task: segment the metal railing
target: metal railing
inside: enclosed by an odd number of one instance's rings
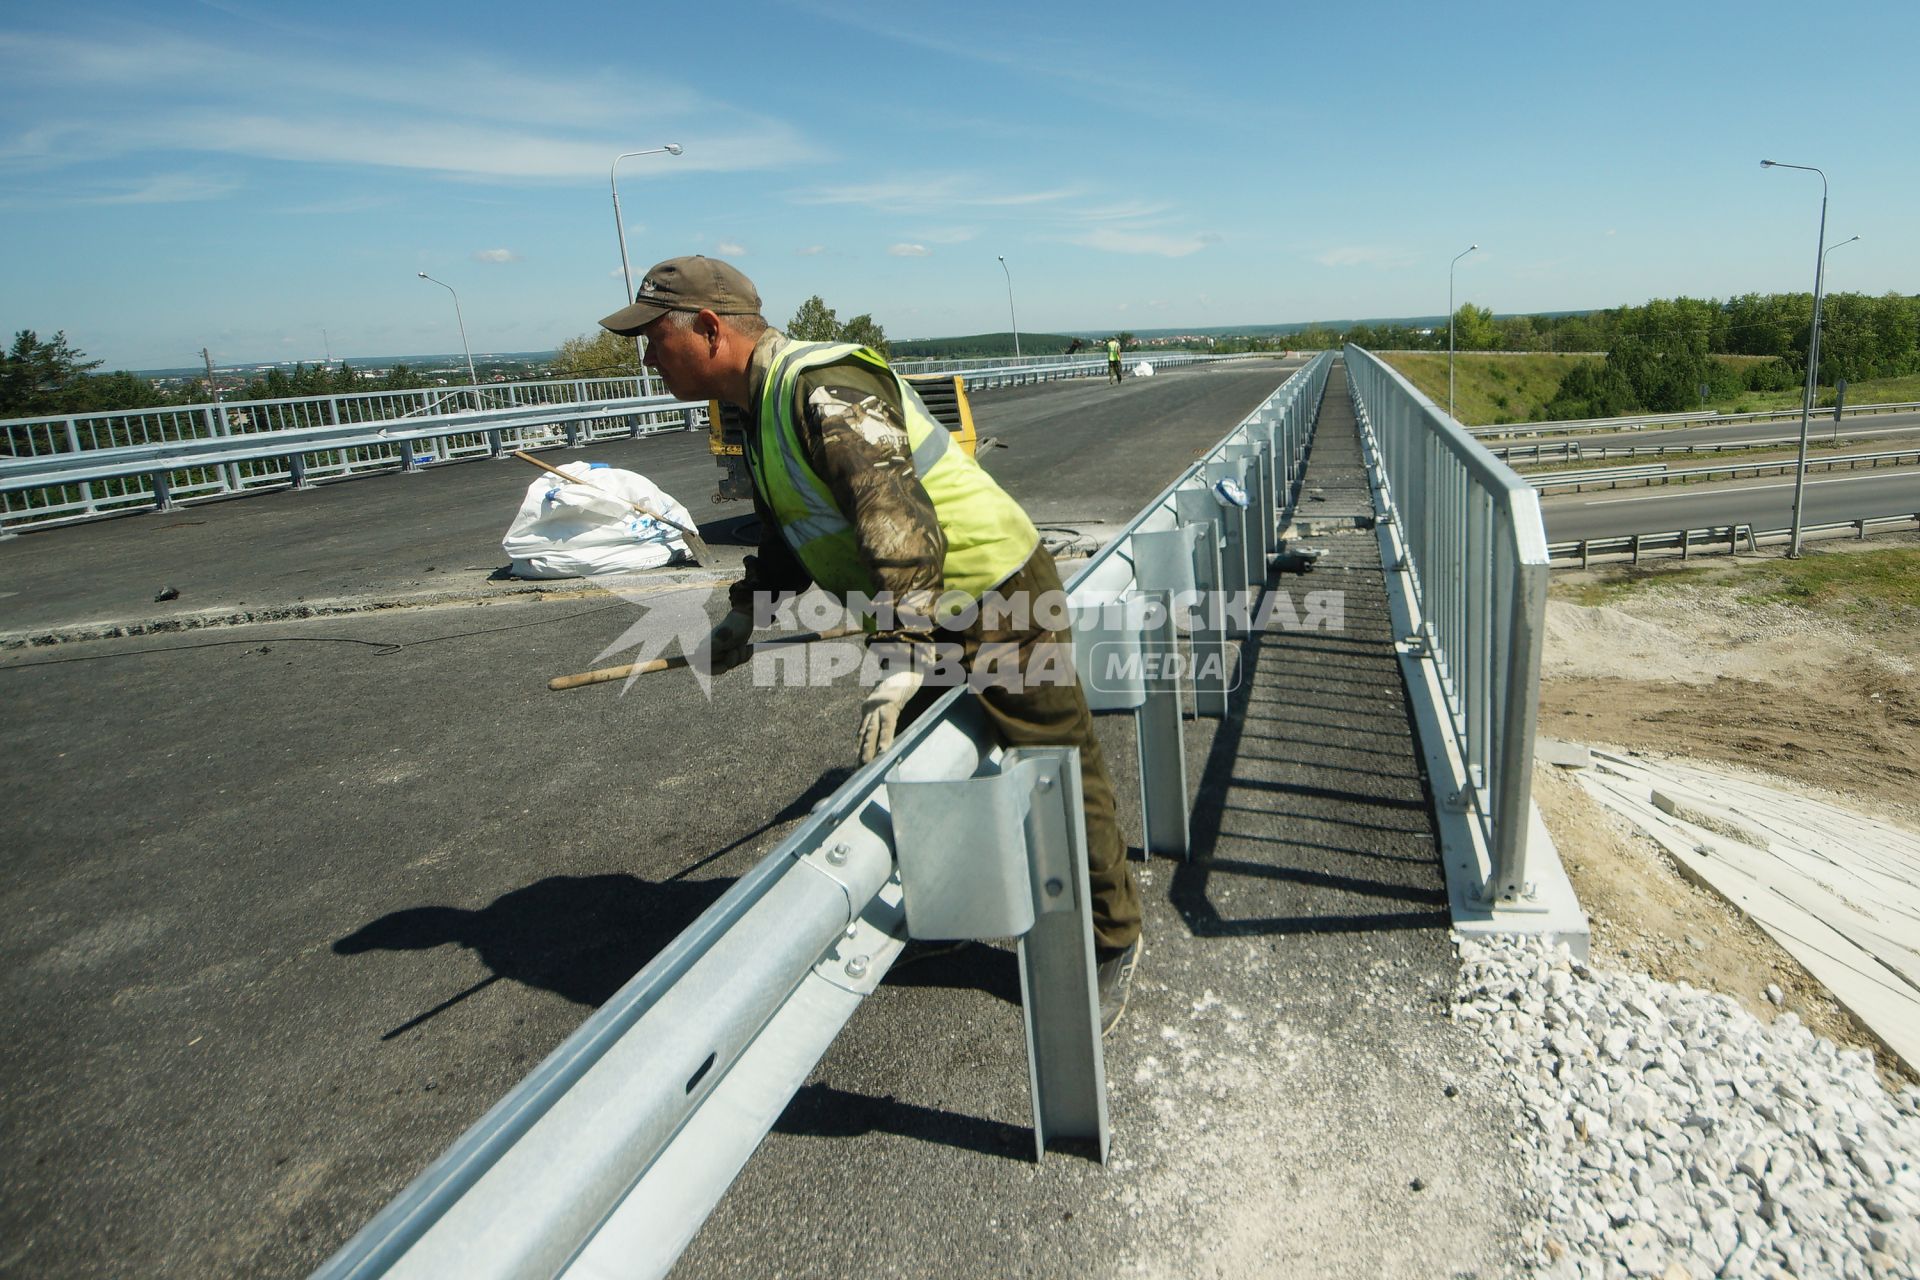
[[[502,448],[538,447],[564,439],[571,444],[703,424],[704,404],[690,405],[667,398],[657,377],[553,380],[329,395],[0,420],[0,529],[17,529],[204,497],[214,497],[375,471],[499,454]],[[970,390],[1106,374],[1106,361],[1032,357],[1019,362],[991,359],[901,362],[901,372],[961,372]],[[1149,357],[1157,367],[1262,357],[1172,354],[1129,358],[1128,368]],[[398,446],[401,439],[430,446],[424,454]],[[354,431],[375,424],[386,424],[385,432]],[[549,417],[528,410],[559,409]]]
[[[1743,540],[1750,551],[1757,551],[1762,543],[1791,541],[1791,527],[1757,530],[1750,524],[1663,531],[1653,531],[1550,543],[1549,552],[1558,567],[1589,567],[1594,556],[1626,555],[1636,565],[1643,554],[1661,551],[1677,552],[1682,559],[1689,559],[1694,552],[1737,552]],[[1862,518],[1801,526],[1801,533],[1807,538],[1851,533],[1859,541],[1875,533],[1897,533],[1920,529],[1920,513]]]
[[[1350,389],[1375,472],[1376,502],[1390,528],[1399,562],[1389,568],[1410,586],[1412,632],[1403,639],[1403,652],[1432,657],[1445,707],[1442,716],[1463,774],[1452,788],[1434,778],[1437,801],[1472,816],[1483,844],[1479,906],[1523,907],[1533,892],[1527,877],[1532,763],[1550,560],[1536,492],[1387,363],[1353,345],[1345,355]]]
[[[498,455],[503,451],[691,428],[704,421],[705,405],[663,396],[579,399],[579,392],[622,388],[604,381],[510,385],[491,393],[515,403],[499,407],[436,413],[420,412],[421,407],[446,408],[446,396],[421,399],[413,410],[396,394],[332,407],[327,398],[222,405],[122,414],[77,415],[61,421],[65,448],[46,447],[48,421],[0,422],[0,428],[22,427],[11,438],[34,447],[0,458],[0,526],[10,529],[105,514],[140,506],[166,507],[181,499],[218,496],[426,463]]]
[[[1792,408],[1728,414],[1713,410],[1633,415],[1612,418],[1514,423],[1466,428],[1475,437],[1520,435],[1571,434],[1637,430],[1650,426],[1703,426],[1798,419],[1803,411],[1796,405]],[[1845,416],[1920,411],[1920,402],[1887,402],[1872,404],[1843,406],[1839,412]],[[1832,418],[1833,406],[1815,406],[1814,415]]]
[[[1715,477],[1737,478],[1742,475],[1783,474],[1797,471],[1799,464],[1796,458],[1723,462],[1705,466],[1671,469],[1663,464],[1648,464],[1589,470],[1533,473],[1525,478],[1539,492],[1570,485],[1578,493],[1584,484],[1603,484],[1614,488],[1622,481],[1638,481],[1648,485],[1676,481],[1683,483]],[[1897,466],[1909,459],[1920,465],[1920,450],[1907,449],[1859,454],[1808,458],[1807,470],[1832,470],[1843,465],[1853,471],[1864,465],[1876,470],[1880,465]]]
[[[1027,363],[1018,364],[998,362],[978,363],[969,368],[928,370],[913,368],[901,372],[961,372],[969,390],[1025,385],[1053,380],[1107,376],[1108,363],[1104,356],[1093,359],[1085,358],[1049,360],[1030,358]],[[1131,376],[1140,363],[1150,364],[1155,370],[1178,366],[1276,358],[1270,354],[1240,353],[1219,356],[1183,353],[1149,354],[1135,353],[1122,358],[1123,371]],[[960,364],[968,362],[949,361],[937,363]]]
[[[895,872],[900,812],[889,786],[989,777],[1004,758],[978,705],[956,688],[904,732],[887,754],[861,769],[438,1159],[316,1273],[328,1280],[377,1276],[546,1276],[606,1264],[626,1275],[664,1275],[859,1004],[889,970],[901,947],[904,891]],[[1325,354],[1295,374],[1209,454],[1194,464],[1072,579],[1077,657],[1128,639],[1122,615],[1146,593],[1245,584],[1276,545],[1279,516],[1292,498],[1330,360]],[[1142,745],[1153,847],[1186,849],[1187,801],[1177,668],[1172,685],[1107,695],[1106,709],[1134,705]],[[1245,483],[1249,506],[1222,505],[1213,494],[1220,478]],[[1206,618],[1191,643],[1224,649],[1225,633]],[[1224,682],[1200,691],[1200,711],[1224,712]]]

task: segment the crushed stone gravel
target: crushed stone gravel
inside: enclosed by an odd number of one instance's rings
[[[1627,971],[1589,968],[1563,948],[1520,936],[1473,939],[1456,935],[1461,961],[1450,1016],[1482,1031],[1526,1117],[1514,1140],[1533,1169],[1535,1219],[1525,1230],[1530,1255],[1520,1274],[1555,1278],[1854,1277],[1882,1280],[1920,1275],[1920,1087],[1889,1093],[1876,1075],[1870,1054],[1816,1037],[1790,1012],[1766,1026],[1729,997]]]

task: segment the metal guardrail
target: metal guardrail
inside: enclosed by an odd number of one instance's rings
[[[1522,477],[1538,491],[1548,487],[1569,484],[1574,485],[1578,492],[1581,485],[1606,483],[1611,486],[1621,480],[1644,479],[1667,474],[1666,464],[1642,464],[1637,465],[1546,474],[1530,474]]]
[[[956,688],[898,738],[892,750],[857,773],[583,1025],[319,1270],[326,1280],[379,1276],[545,1277],[560,1274],[664,1275],[852,1013],[886,973],[900,949],[904,891],[895,871],[897,830],[891,786],[989,777],[1004,760],[977,705]],[[1094,662],[1102,645],[1173,643],[1175,626],[1139,607],[1150,593],[1245,587],[1276,545],[1279,515],[1290,505],[1330,361],[1324,354],[1296,373],[1205,457],[1195,463],[1072,580],[1077,656]],[[1151,847],[1186,850],[1187,807],[1178,664],[1159,664],[1133,690],[1107,690],[1102,708],[1136,710]],[[1224,653],[1227,619],[1204,610],[1191,646]],[[1226,682],[1221,678],[1195,690],[1201,713],[1224,713]],[[1219,478],[1245,483],[1250,507],[1223,506],[1212,493]]]
[[[1412,590],[1411,633],[1402,638],[1402,654],[1432,657],[1445,707],[1441,718],[1458,758],[1458,789],[1444,795],[1445,780],[1435,775],[1433,785],[1442,804],[1472,816],[1480,838],[1480,887],[1472,900],[1482,907],[1527,909],[1535,891],[1528,879],[1530,790],[1549,561],[1537,494],[1387,363],[1358,347],[1346,347],[1346,364],[1355,411],[1368,444],[1380,510],[1399,560],[1390,569],[1405,576]]]
[[[83,439],[72,418],[65,438],[77,447],[33,451],[0,458],[0,526],[9,530],[147,506],[164,509],[179,499],[240,493],[383,469],[413,470],[417,464],[498,455],[505,450],[687,429],[703,421],[705,405],[659,396],[549,401],[530,399],[507,407],[434,414],[407,413],[385,418],[357,418],[342,412],[343,422],[266,429],[220,430],[218,416],[201,417],[202,431],[179,430],[179,422],[128,432],[112,425],[134,415],[85,415],[95,428]],[[249,402],[267,411],[260,420],[301,421],[316,401]],[[586,389],[598,383],[516,385]],[[35,431],[47,425],[43,420],[26,420]],[[432,446],[424,456],[416,450],[423,442]]]
[[[1706,426],[1797,419],[1801,416],[1801,407],[1788,409],[1759,411],[1742,414],[1724,414],[1717,411],[1695,411],[1667,414],[1631,415],[1613,418],[1533,422],[1464,428],[1477,438],[1509,436],[1593,433],[1643,429],[1647,426],[1695,425]],[[1875,404],[1842,406],[1840,413],[1845,416],[1920,411],[1920,402],[1888,402]],[[1831,417],[1833,406],[1816,406],[1812,416]]]
[[[1677,480],[1682,483],[1719,476],[1735,479],[1741,475],[1784,474],[1798,471],[1798,459],[1771,459],[1717,464],[1699,467],[1671,469],[1662,464],[1554,473],[1533,473],[1525,479],[1540,492],[1569,485],[1577,493],[1586,484],[1604,484],[1611,488],[1623,481],[1639,480],[1649,485]],[[1883,463],[1896,467],[1909,458],[1920,465],[1920,450],[1908,449],[1808,459],[1806,468],[1830,471],[1845,464],[1850,471],[1864,464],[1875,469]]]
[[[1022,385],[1064,379],[1107,376],[1109,364],[1103,355],[1095,359],[1056,360],[1021,364],[995,364],[954,371],[963,373],[968,390]],[[1220,356],[1180,353],[1154,354],[1137,353],[1122,359],[1123,371],[1130,375],[1139,364],[1146,363],[1157,369],[1189,365],[1275,358],[1270,355],[1255,353],[1238,353]],[[924,372],[915,368],[909,372]]]
[[[1763,542],[1791,541],[1791,527],[1755,531],[1751,524],[1652,532],[1550,543],[1548,552],[1561,568],[1576,560],[1580,568],[1588,568],[1594,555],[1627,555],[1636,565],[1644,552],[1676,550],[1682,559],[1688,559],[1694,551],[1737,551],[1742,540],[1755,552]],[[1899,532],[1920,528],[1920,513],[1909,515],[1874,517],[1801,526],[1803,538],[1851,532],[1861,541],[1874,532]]]
[[[536,448],[565,439],[568,444],[702,425],[705,406],[671,400],[652,375],[641,378],[560,380],[233,402],[0,421],[0,531],[57,523],[147,506],[164,509],[177,500],[221,496],[414,465],[501,454],[502,449]],[[917,362],[964,374],[971,389],[1105,375],[1106,361],[1032,357],[1020,362],[986,359]],[[1263,357],[1210,355],[1133,356],[1129,368],[1150,357],[1156,365],[1194,364]],[[433,443],[425,456],[399,446],[401,440]],[[670,420],[692,408],[701,419]]]

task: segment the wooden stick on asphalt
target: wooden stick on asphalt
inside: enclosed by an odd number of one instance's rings
[[[684,654],[671,656],[551,678],[548,685],[550,690],[558,691],[690,666],[690,658]],[[781,646],[811,643],[860,635],[863,630],[858,627],[844,627],[821,632],[809,632],[773,637],[761,643],[768,646]],[[747,645],[748,653],[757,646]]]
[[[536,458],[522,450],[514,450],[513,456],[551,473],[570,483],[579,484],[617,501],[624,501],[636,511],[676,530],[681,534],[696,563],[709,567],[714,563],[711,551],[696,530],[671,519],[639,503],[617,498],[598,489],[588,481],[567,473]]]

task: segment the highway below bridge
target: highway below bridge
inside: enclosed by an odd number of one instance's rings
[[[9,1016],[0,1058],[0,1274],[300,1276],[324,1260],[843,779],[852,769],[858,688],[756,688],[738,672],[717,681],[710,704],[682,674],[552,694],[547,678],[588,667],[641,616],[636,602],[570,582],[539,593],[498,577],[500,537],[531,471],[480,461],[31,533],[0,544],[0,674],[15,798],[0,816],[0,947]],[[1446,1015],[1454,965],[1428,795],[1407,715],[1373,533],[1328,533],[1318,569],[1276,588],[1338,592],[1341,627],[1254,635],[1228,718],[1187,722],[1196,860],[1136,862],[1147,904],[1146,956],[1128,1015],[1106,1046],[1115,1143],[1108,1166],[1064,1154],[1034,1164],[1013,952],[984,944],[897,971],[852,1021],[680,1261],[676,1276],[1049,1275],[1105,1270],[1162,1275],[1495,1275],[1519,1253],[1523,1185],[1494,1053]],[[1258,363],[1178,370],[1112,388],[1088,380],[977,394],[980,432],[1005,441],[985,462],[1044,525],[1084,532],[1125,521],[1264,398],[1294,365]],[[681,434],[592,446],[576,455],[644,471],[690,504],[724,559],[752,540],[737,506],[714,508],[704,436]],[[1335,368],[1307,471],[1301,513],[1340,526],[1370,511],[1343,371]],[[1131,720],[1101,718],[1130,841],[1141,841]],[[722,575],[663,574],[697,588]]]
[[[1595,488],[1579,493],[1542,494],[1541,509],[1549,542],[1563,542],[1746,524],[1757,530],[1785,529],[1790,526],[1795,478],[1789,473],[1682,485],[1624,483],[1618,488]],[[1803,526],[1886,517],[1911,517],[1920,512],[1920,469],[1909,467],[1883,470],[1809,470],[1805,486]]]

